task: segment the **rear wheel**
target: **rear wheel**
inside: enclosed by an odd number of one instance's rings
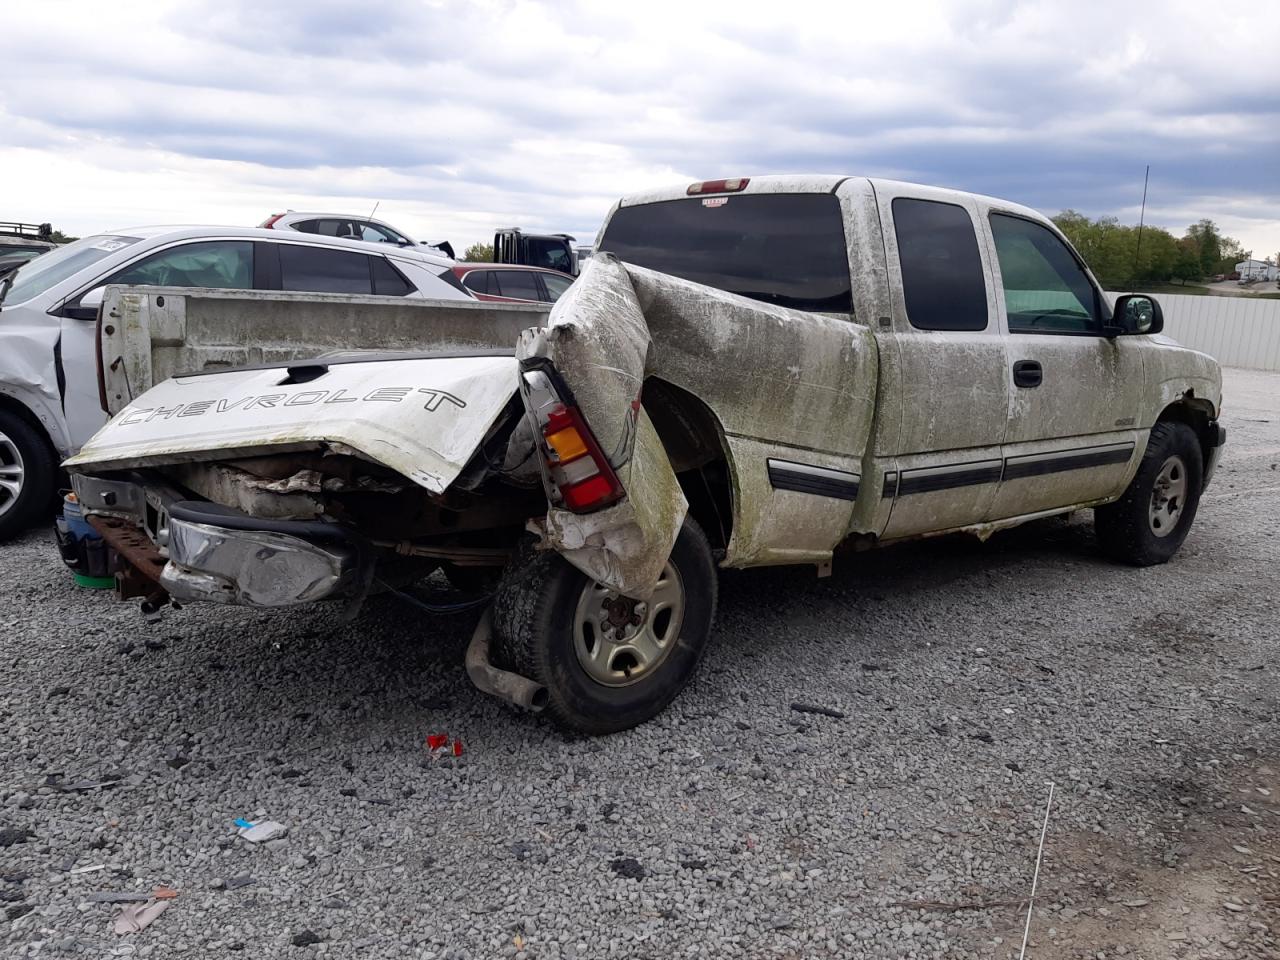
[[[44,437],[22,418],[7,410],[0,410],[0,540],[11,538],[38,521],[52,500],[56,473],[55,457]]]
[[[1197,512],[1203,480],[1203,460],[1199,439],[1190,427],[1182,423],[1161,422],[1154,425],[1141,465],[1122,498],[1114,503],[1095,509],[1095,527],[1100,544],[1114,558],[1139,566],[1165,563],[1177,552],[1187,535]]]
[[[652,596],[645,601],[631,600],[590,580],[556,552],[528,552],[509,568],[499,587],[494,606],[494,624],[502,657],[511,669],[544,685],[548,692],[547,712],[564,727],[590,734],[604,734],[631,728],[657,715],[680,693],[695,671],[710,634],[718,586],[713,556],[704,534],[692,519],[687,519]]]

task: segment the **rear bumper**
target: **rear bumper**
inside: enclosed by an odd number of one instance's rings
[[[317,544],[296,536],[271,530],[235,529],[170,517],[168,559],[160,575],[159,584],[176,600],[191,602],[204,601],[258,607],[277,607],[317,601],[342,593],[356,581],[357,551],[349,546]]]
[[[182,602],[211,602],[257,607],[278,607],[312,602],[346,594],[360,583],[361,547],[344,528],[329,522],[261,519],[208,502],[176,499],[169,491],[134,482],[73,475],[73,484],[96,529],[116,555],[118,589],[122,596],[141,596],[162,600],[165,595]]]

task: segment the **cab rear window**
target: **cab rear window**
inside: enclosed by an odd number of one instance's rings
[[[760,301],[806,311],[848,313],[853,307],[843,219],[838,199],[831,194],[761,194],[724,197],[693,197],[617,209],[598,247],[627,262]]]

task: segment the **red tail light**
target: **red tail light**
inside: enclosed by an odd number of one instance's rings
[[[738,192],[746,188],[751,178],[729,178],[692,183],[687,189],[687,195],[691,196],[705,194]]]
[[[587,513],[616,503],[625,496],[625,490],[565,384],[553,368],[544,362],[525,370],[522,376],[522,397],[540,435],[543,472],[549,499],[576,513]]]
[[[623,497],[624,489],[577,407],[560,403],[549,409],[541,428],[544,444],[544,453],[551,478],[560,494],[566,508],[576,513],[590,512],[615,503]]]
[[[276,214],[267,219],[263,224],[263,228],[268,229],[273,228],[274,224],[285,216],[285,214],[282,213]]]

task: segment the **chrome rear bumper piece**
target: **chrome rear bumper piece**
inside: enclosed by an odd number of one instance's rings
[[[341,592],[355,581],[357,553],[351,546],[317,544],[288,534],[272,531],[235,529],[171,518],[168,527],[169,559],[160,576],[160,583],[173,599],[186,602],[204,601],[260,607],[275,607],[317,601]]]
[[[211,602],[258,607],[276,607],[313,602],[346,593],[358,585],[361,551],[341,526],[330,522],[262,519],[209,502],[184,499],[180,492],[141,475],[111,479],[73,474],[73,486],[87,516],[107,518],[126,532],[144,533],[154,547],[150,572],[140,571],[151,579],[159,567],[158,586],[175,600],[183,602]],[[128,551],[108,538],[126,564]]]

